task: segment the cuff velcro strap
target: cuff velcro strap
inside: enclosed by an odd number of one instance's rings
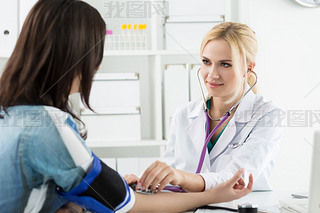
[[[92,168],[90,172],[85,176],[79,185],[68,192],[64,192],[59,188],[57,188],[58,193],[64,198],[92,212],[102,213],[103,212],[114,212],[121,208],[129,202],[131,198],[130,194],[129,187],[120,175],[115,171],[106,165],[98,158],[93,154],[94,159]],[[129,197],[127,194],[128,191]]]

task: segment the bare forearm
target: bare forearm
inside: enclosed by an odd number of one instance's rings
[[[208,191],[203,192],[195,193],[170,193],[162,192],[152,195],[145,195],[136,193],[136,201],[134,207],[129,212],[180,212],[188,210],[204,205],[215,202],[213,197],[209,195]]]
[[[160,192],[156,194],[152,195],[144,195],[135,193],[136,200],[134,205],[130,212],[180,212],[211,203],[225,202],[237,199],[247,194],[252,191],[253,183],[253,178],[251,174],[249,177],[249,182],[247,188],[245,188],[245,183],[241,177],[244,171],[245,170],[241,169],[229,180],[224,183],[220,184],[215,187],[205,191],[201,192],[179,193],[164,193]]]
[[[189,173],[184,171],[178,170],[181,174],[183,176],[183,180],[182,181],[179,185],[184,189],[190,192],[200,192],[204,191],[205,187],[205,182],[201,175]]]

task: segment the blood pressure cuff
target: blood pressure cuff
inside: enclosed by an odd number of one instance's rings
[[[68,192],[63,192],[60,188],[57,189],[58,193],[64,198],[80,206],[89,211],[99,213],[113,212],[121,210],[121,211],[129,211],[133,205],[135,201],[135,197],[133,192],[123,178],[115,171],[106,165],[98,158],[93,154],[94,159],[93,162],[93,166],[91,170],[83,179],[79,185]]]

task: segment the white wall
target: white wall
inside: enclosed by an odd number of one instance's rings
[[[320,113],[313,110],[320,110],[320,64],[320,8],[306,8],[299,5],[292,0],[243,0],[235,1],[229,0],[231,11],[231,20],[238,21],[248,24],[256,33],[258,41],[259,47],[256,70],[259,77],[259,81],[260,93],[268,99],[274,100],[278,106],[282,107],[287,113],[285,134],[281,144],[281,149],[278,155],[276,165],[272,177],[272,182],[274,187],[281,190],[304,191],[308,190],[313,134],[313,130],[319,127],[320,122],[316,120],[316,113]],[[297,126],[298,121],[300,127],[292,127]]]

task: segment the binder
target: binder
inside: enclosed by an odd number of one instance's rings
[[[97,110],[97,114],[92,113],[91,111],[87,111],[83,112],[81,116],[81,120],[85,123],[88,134],[87,141],[89,145],[93,142],[101,142],[124,141],[137,141],[141,140],[141,129],[140,108],[130,108],[132,109],[124,108],[125,109],[117,108],[106,108]]]
[[[140,90],[139,75],[136,73],[98,73],[95,77],[92,86],[90,97],[90,103],[94,110],[95,109],[110,107],[140,107]]]
[[[81,120],[85,123],[88,133],[88,137],[87,139],[88,143],[93,142],[129,141],[137,141],[141,140],[141,124],[140,101],[140,96],[139,75],[136,73],[98,73],[94,78],[90,95],[90,99],[89,101],[91,106],[96,113],[94,113],[89,110],[84,108],[83,104],[81,102]]]
[[[225,21],[226,7],[226,0],[214,0],[216,1],[208,0],[191,1],[179,0],[171,0],[168,9],[169,13],[165,21],[165,44],[167,50],[179,50],[183,49],[194,50],[199,50],[200,45],[204,35],[213,27],[221,22]],[[184,5],[182,10],[181,5]]]
[[[165,138],[167,138],[169,130],[170,122],[172,118],[173,114],[178,107],[188,103],[189,99],[188,73],[184,65],[167,65],[167,67],[164,71],[164,75],[163,90],[164,94],[163,105],[164,105],[163,109],[164,119],[163,125],[165,125],[163,129]]]

